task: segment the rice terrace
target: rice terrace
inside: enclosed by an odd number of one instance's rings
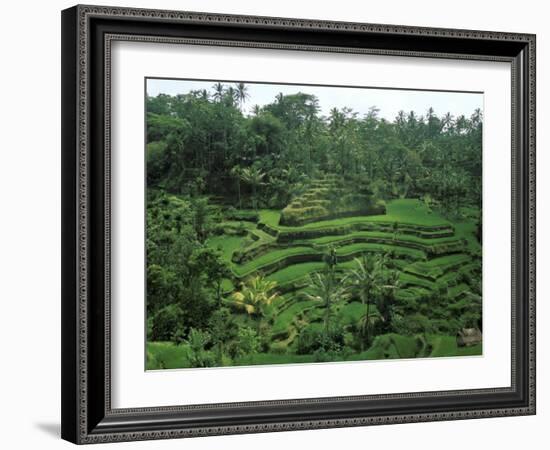
[[[434,92],[228,82],[147,79],[147,250],[147,370],[163,369],[482,355],[482,225],[481,220],[482,94]]]

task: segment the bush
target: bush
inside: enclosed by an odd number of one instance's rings
[[[247,221],[257,223],[259,220],[259,215],[256,211],[242,210],[237,210],[233,208],[229,208],[231,209],[226,210],[224,214],[226,220],[231,221]]]
[[[313,354],[320,349],[324,347],[323,345],[324,341],[324,334],[319,327],[311,327],[304,328],[300,333],[297,340],[296,349],[296,354]]]
[[[316,205],[298,208],[292,207],[292,203],[290,207],[286,207],[282,212],[280,222],[281,224],[293,226],[302,224],[306,220],[313,218],[318,218],[329,215],[329,212],[324,207]]]
[[[160,309],[152,318],[150,326],[150,340],[155,341],[166,341],[173,340],[177,333],[181,326],[184,314],[182,310],[179,306],[172,304]]]
[[[311,324],[302,330],[298,336],[296,347],[296,353],[304,355],[309,354],[323,354],[327,352],[340,352],[345,346],[345,341],[346,337],[343,328],[338,326],[334,326],[327,337],[324,331],[324,325],[318,324]]]

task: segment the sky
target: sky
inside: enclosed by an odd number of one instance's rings
[[[468,117],[478,108],[483,111],[483,93],[402,90],[396,89],[385,89],[366,87],[342,87],[253,83],[247,83],[249,98],[245,103],[243,112],[249,115],[254,105],[263,106],[273,102],[277,94],[281,92],[285,95],[301,92],[315,95],[319,99],[320,115],[328,116],[331,109],[335,107],[339,109],[346,107],[351,108],[361,116],[367,113],[372,106],[376,107],[380,110],[378,116],[392,122],[400,110],[407,112],[413,111],[419,115],[424,115],[429,107],[433,108],[436,115],[441,116],[449,112],[456,117],[462,115]],[[146,89],[149,96],[156,96],[161,93],[172,95],[185,94],[192,90],[201,90],[206,89],[213,93],[212,87],[216,81],[205,81],[165,79],[147,79]],[[230,85],[236,82],[221,82],[226,85]]]

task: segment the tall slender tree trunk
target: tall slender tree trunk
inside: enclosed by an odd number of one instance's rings
[[[369,336],[370,317],[370,302],[367,298],[367,304],[366,302],[367,307],[366,311],[365,334],[365,340],[368,345],[369,343],[370,334]]]
[[[252,196],[253,206],[254,210],[257,210],[257,202],[256,185],[254,182],[252,185]]]
[[[241,190],[241,185],[240,180],[237,180],[238,192],[238,197],[239,209],[242,209]]]

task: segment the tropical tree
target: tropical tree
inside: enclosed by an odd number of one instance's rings
[[[199,96],[202,100],[207,101],[209,100],[210,96],[210,95],[207,89],[202,89],[199,94]]]
[[[258,115],[260,114],[261,110],[261,109],[260,105],[257,104],[253,106],[252,109],[253,114],[257,116]]]
[[[212,96],[217,102],[221,102],[223,98],[224,92],[225,89],[223,84],[219,82],[213,85],[214,94]]]
[[[211,209],[208,204],[208,199],[205,197],[198,197],[192,199],[193,217],[193,228],[194,228],[197,240],[201,243],[204,243],[209,233],[211,225],[212,217],[211,213]]]
[[[223,365],[224,356],[226,343],[230,341],[237,336],[237,325],[232,319],[231,312],[226,308],[222,307],[214,312],[211,317],[209,322],[209,326],[212,336],[211,340],[216,350],[216,355],[217,363],[219,366]]]
[[[249,167],[241,170],[240,173],[241,180],[251,186],[252,192],[252,204],[254,209],[257,210],[257,191],[258,187],[262,184],[262,181],[265,175],[262,171],[255,167]]]
[[[211,352],[205,349],[211,341],[210,333],[193,328],[189,332],[188,338],[184,341],[187,345],[189,349],[188,358],[191,367],[210,367],[214,365],[215,361]]]
[[[270,306],[279,296],[278,292],[274,291],[277,285],[275,281],[270,281],[260,275],[249,279],[241,285],[241,289],[232,295],[233,303],[237,308],[242,309],[249,315],[258,318],[258,328],[260,328],[261,319],[265,317]]]
[[[309,291],[306,295],[308,299],[316,301],[322,304],[324,308],[324,330],[326,342],[330,342],[330,323],[334,305],[347,299],[349,294],[345,285],[341,283],[339,284],[335,282],[333,271],[328,267],[325,271],[315,273],[310,276]]]
[[[230,173],[237,181],[237,187],[238,199],[239,209],[242,209],[241,189],[242,171],[241,167],[237,165],[231,168]]]
[[[233,106],[239,101],[237,91],[233,86],[229,86],[226,90],[225,92],[224,101],[225,102],[227,106]]]
[[[383,318],[379,311],[375,308],[371,307],[368,314],[367,313],[363,314],[359,320],[358,324],[361,331],[361,351],[365,351],[365,343],[367,347],[371,345],[373,337],[370,331],[383,321]]]
[[[206,246],[196,253],[192,256],[196,264],[200,264],[202,273],[204,273],[206,280],[206,285],[213,287],[215,294],[216,304],[218,308],[222,306],[222,284],[224,279],[230,277],[231,273],[226,263],[222,259],[220,250],[214,250]]]
[[[248,92],[248,86],[244,83],[240,82],[236,84],[236,96],[239,102],[241,111],[244,104],[246,101],[250,96]]]
[[[380,313],[386,330],[390,328],[392,314],[395,301],[395,295],[400,285],[399,272],[395,270],[388,270],[385,265],[380,268],[381,272],[381,277],[377,287],[376,304],[377,308]]]
[[[454,123],[454,119],[451,113],[447,112],[443,117],[441,121],[442,129],[442,131],[448,131],[452,129]]]
[[[356,265],[346,279],[352,293],[358,296],[365,307],[365,312],[360,321],[360,326],[362,338],[361,341],[361,351],[364,351],[364,344],[370,345],[370,328],[377,319],[379,319],[379,314],[371,315],[371,305],[373,302],[377,282],[380,277],[381,259],[378,254],[376,258],[370,258],[365,255],[361,259],[355,258]]]

